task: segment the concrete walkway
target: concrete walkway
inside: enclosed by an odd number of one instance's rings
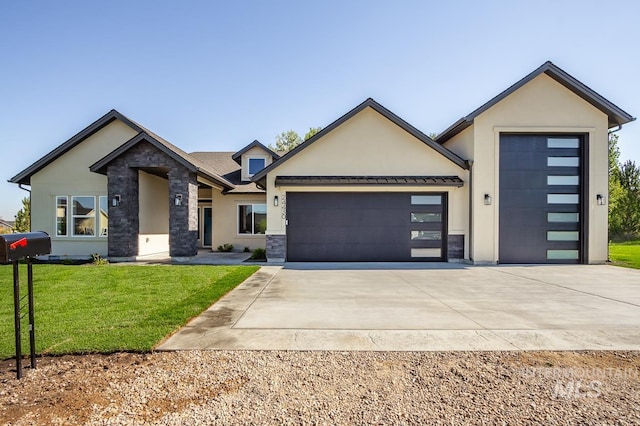
[[[206,349],[295,350],[380,350],[405,351],[480,350],[640,350],[640,271],[609,266],[508,266],[486,267],[449,264],[287,264],[283,267],[266,266],[158,347],[159,350]]]

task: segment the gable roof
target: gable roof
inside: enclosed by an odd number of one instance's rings
[[[498,103],[508,96],[516,91],[535,78],[544,73],[607,115],[609,128],[623,125],[636,119],[632,116],[606,99],[596,92],[570,75],[549,60],[538,68],[499,94],[466,116],[458,120],[438,135],[435,140],[441,144],[447,141],[457,134],[470,126],[475,118]]]
[[[264,145],[257,140],[255,140],[243,148],[239,151],[235,153],[230,157],[239,164],[241,164],[241,158],[242,154],[255,147],[258,147],[270,154],[274,162],[280,158],[280,155],[276,153],[269,148]]]
[[[419,130],[371,98],[368,98],[363,102],[296,147],[278,160],[274,162],[253,176],[253,181],[258,181],[262,179],[272,170],[287,161],[312,144],[362,111],[367,108],[371,108],[401,128],[463,169],[469,169],[469,164],[463,159],[436,142]]]
[[[193,152],[188,155],[199,160],[203,163],[211,170],[215,172],[234,185],[233,189],[225,191],[224,193],[265,193],[263,189],[258,188],[254,182],[243,181],[242,179],[240,166],[232,158],[233,152]]]
[[[108,164],[138,144],[144,141],[149,143],[186,168],[190,171],[207,178],[221,185],[226,189],[233,189],[234,185],[227,180],[211,170],[202,162],[196,158],[188,154],[169,142],[151,132],[143,131],[89,167],[90,171],[99,173],[106,174]]]
[[[9,182],[13,183],[30,185],[30,180],[33,175],[89,137],[101,130],[115,120],[119,120],[138,132],[145,130],[143,127],[131,120],[114,109],[104,115],[81,131],[38,160],[28,167],[10,179]]]

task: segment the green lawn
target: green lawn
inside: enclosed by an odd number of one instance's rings
[[[54,354],[126,351],[149,351],[165,336],[172,333],[255,272],[257,266],[101,265],[70,266],[66,265],[34,264],[34,293],[36,341],[37,352],[41,354]],[[0,269],[0,360],[10,357],[15,353],[13,309],[12,265],[2,265]],[[28,354],[28,320],[26,316],[22,321],[23,352]],[[26,295],[27,287],[26,265],[20,265],[21,292]]]
[[[615,265],[633,268],[640,269],[640,240],[638,241],[631,241],[620,243],[611,243],[609,247],[609,255],[611,260]]]

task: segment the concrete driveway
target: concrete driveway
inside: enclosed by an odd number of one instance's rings
[[[355,350],[560,350],[603,349],[640,350],[640,271],[609,266],[474,266],[446,264],[287,264],[283,267],[266,266],[157,348],[161,350],[202,349]]]

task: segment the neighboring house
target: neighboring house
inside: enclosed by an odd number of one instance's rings
[[[199,247],[213,247],[230,242],[236,249],[266,247],[269,261],[464,261],[479,263],[603,263],[607,258],[608,130],[631,122],[634,118],[548,61],[530,74],[438,135],[434,140],[370,98],[282,157],[255,141],[237,152],[199,152],[188,154],[114,110],[110,112],[10,180],[32,188],[32,227],[52,234],[53,256],[99,254],[122,259],[168,251],[172,257],[194,257]]]
[[[4,234],[13,233],[14,229],[15,221],[8,221],[1,219],[0,220],[0,234]]]

